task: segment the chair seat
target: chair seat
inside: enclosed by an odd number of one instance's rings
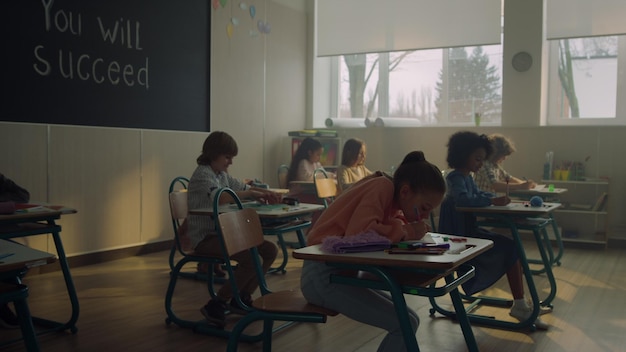
[[[337,312],[326,308],[308,303],[299,290],[286,290],[284,291],[273,292],[262,296],[253,301],[253,307],[259,310],[266,311],[286,313],[293,313],[318,314],[330,316],[335,316],[339,314]]]

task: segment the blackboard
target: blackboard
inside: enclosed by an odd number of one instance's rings
[[[209,118],[210,42],[210,0],[9,0],[0,5],[0,20],[3,36],[1,58],[2,102],[0,108],[0,120],[6,121],[173,130],[208,131],[210,127]]]

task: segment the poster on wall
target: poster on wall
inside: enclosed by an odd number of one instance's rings
[[[0,121],[173,130],[209,131],[210,25],[210,2],[206,0],[13,0],[3,2],[0,14],[0,25],[5,38],[2,52],[2,102],[0,106]]]

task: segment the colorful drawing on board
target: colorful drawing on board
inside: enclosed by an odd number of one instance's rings
[[[224,8],[227,2],[227,0],[219,0],[220,4],[221,4],[222,8]]]
[[[245,11],[246,9],[247,11],[248,7],[246,3],[242,2],[239,5],[240,9]]]
[[[256,7],[253,5],[252,4],[249,8],[249,11],[251,19],[255,19],[254,18],[256,14]]]
[[[213,0],[212,2],[212,6],[214,10],[217,10],[219,7],[219,0]]]

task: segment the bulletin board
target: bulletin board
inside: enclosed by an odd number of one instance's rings
[[[0,107],[0,120],[5,121],[176,130],[205,131],[210,130],[209,111],[210,49],[210,0],[12,0],[3,2],[0,20],[3,35],[2,66],[2,103]]]

